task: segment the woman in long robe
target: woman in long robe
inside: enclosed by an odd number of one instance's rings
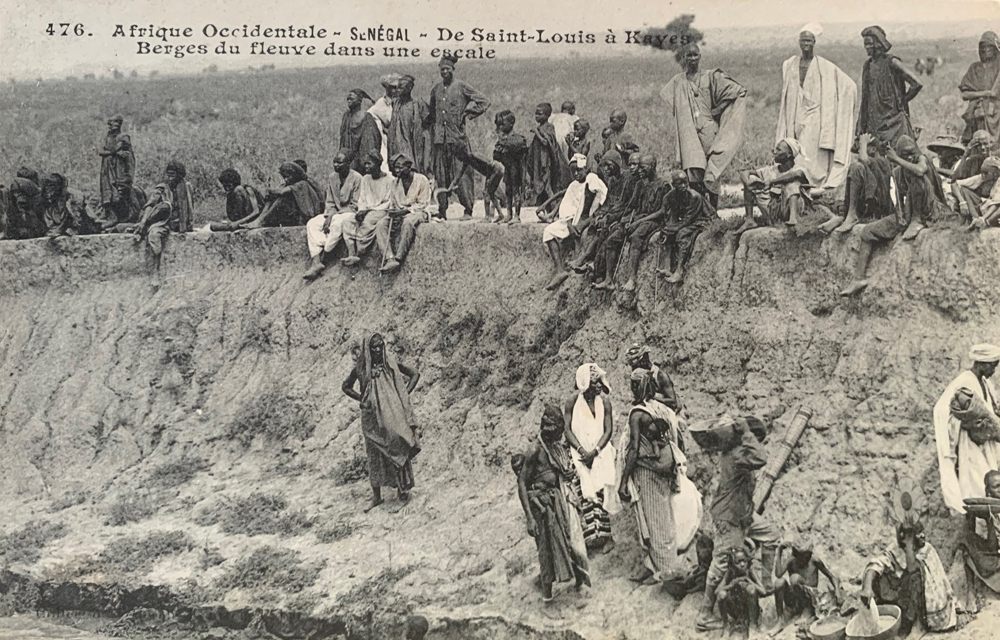
[[[396,487],[401,503],[409,500],[409,491],[415,486],[411,460],[420,450],[416,424],[409,397],[419,380],[419,373],[398,362],[393,354],[386,349],[383,337],[376,333],[363,338],[362,348],[354,368],[341,387],[345,394],[361,403],[361,427],[365,440],[369,474],[373,495],[368,511],[382,503],[381,486]],[[355,391],[354,386],[357,381],[361,391]]]
[[[980,61],[974,62],[970,65],[959,86],[963,100],[970,102],[962,117],[967,124],[960,140],[967,145],[977,130],[987,130],[991,137],[991,147],[995,152],[1000,136],[1000,65],[1000,39],[994,31],[986,31],[982,36],[978,45]]]

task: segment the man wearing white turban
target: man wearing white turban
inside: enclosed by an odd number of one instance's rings
[[[619,509],[616,491],[616,450],[610,443],[613,431],[613,412],[606,372],[594,363],[585,363],[578,368],[576,374],[576,390],[566,401],[563,406],[565,434],[580,481],[584,536],[588,548],[608,553],[614,548],[609,512],[615,512]]]
[[[1000,348],[991,344],[980,344],[973,347],[969,355],[971,368],[963,372],[950,383],[934,407],[933,415],[942,490],[945,504],[954,511],[961,514],[965,512],[963,499],[985,497],[985,475],[992,470],[997,470],[1000,459],[1000,412],[995,388],[990,380],[1000,361]]]
[[[782,66],[783,83],[776,135],[776,141],[792,137],[800,143],[815,181],[814,190],[834,190],[844,184],[851,158],[850,152],[854,136],[854,113],[857,96],[857,85],[847,74],[825,58],[814,55],[814,47],[823,30],[821,25],[812,22],[800,28],[799,43],[801,53],[786,60]]]

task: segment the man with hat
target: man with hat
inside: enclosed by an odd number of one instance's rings
[[[710,510],[715,529],[713,557],[706,579],[705,604],[697,626],[699,631],[718,629],[721,622],[714,617],[716,590],[725,575],[729,550],[743,547],[745,539],[750,538],[761,550],[761,574],[758,581],[768,594],[772,591],[774,563],[781,534],[777,528],[763,521],[754,513],[753,496],[756,485],[755,472],[766,465],[767,455],[762,443],[766,436],[766,426],[755,416],[741,416],[734,419],[726,415],[717,420],[704,421],[691,425],[690,431],[706,453],[720,453],[718,486]]]
[[[387,215],[378,222],[375,230],[377,244],[383,255],[383,264],[381,271],[386,273],[398,270],[413,243],[418,225],[426,221],[431,206],[432,194],[430,181],[423,175],[414,171],[414,160],[404,153],[399,153],[392,159],[391,166],[395,179],[392,187]],[[393,246],[394,238],[396,242],[395,250]]]
[[[108,222],[121,223],[129,222],[130,214],[129,205],[135,170],[135,159],[129,135],[122,132],[123,115],[117,114],[107,120],[108,131],[102,148],[97,151],[101,158],[100,177],[100,196],[105,218]]]
[[[570,273],[566,266],[566,248],[564,244],[571,235],[577,235],[576,227],[588,215],[602,205],[608,195],[608,189],[604,182],[595,174],[589,172],[587,158],[581,154],[577,154],[569,161],[574,179],[566,189],[552,196],[550,202],[561,196],[557,219],[546,226],[543,231],[543,242],[548,249],[553,265],[552,275],[547,290],[553,290],[559,286],[568,278]]]
[[[478,91],[463,81],[454,79],[454,71],[458,58],[452,55],[446,55],[439,60],[439,69],[442,80],[431,91],[427,124],[430,130],[432,147],[431,158],[434,177],[438,187],[435,192],[438,203],[437,219],[445,220],[450,192],[457,189],[458,198],[464,209],[463,220],[471,220],[474,197],[473,177],[469,167],[488,177],[493,170],[490,162],[473,155],[465,128],[466,121],[481,116],[490,106],[490,102]]]
[[[995,388],[990,379],[995,372],[1000,361],[1000,347],[985,343],[973,346],[969,354],[970,368],[957,376],[948,386],[934,407],[933,416],[942,491],[945,504],[954,512],[965,513],[964,498],[980,498],[986,495],[984,478],[989,471],[1000,469],[1000,409]]]
[[[854,136],[854,112],[858,87],[850,77],[829,60],[814,54],[815,45],[823,30],[820,24],[811,21],[800,29],[798,40],[801,53],[786,60],[782,66],[783,84],[775,142],[788,138],[797,139],[809,164],[810,174],[814,177],[816,190],[823,189],[833,190],[844,184],[851,159],[850,151]]]
[[[855,132],[856,137],[866,133],[881,136],[890,146],[894,146],[898,138],[904,134],[915,140],[916,136],[910,121],[909,104],[923,87],[910,72],[903,67],[900,58],[887,54],[892,46],[882,28],[876,25],[867,27],[861,32],[868,57],[863,66],[860,106]]]
[[[963,157],[966,151],[965,147],[958,142],[958,137],[951,135],[939,135],[932,142],[927,145],[927,149],[936,155],[932,160],[932,164],[941,176],[945,178],[952,178],[955,169],[960,161]]]

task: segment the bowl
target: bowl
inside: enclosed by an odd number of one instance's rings
[[[845,618],[838,616],[828,616],[815,621],[808,629],[808,636],[813,640],[844,640],[846,636],[846,627],[848,622]]]
[[[853,617],[846,627],[845,631],[847,640],[888,640],[896,637],[901,623],[901,610],[898,606],[892,605],[878,605],[879,616],[891,616],[895,620],[892,625],[873,635],[858,635],[856,630],[860,620],[860,612]]]
[[[845,618],[838,616],[828,616],[815,621],[808,629],[808,635],[813,640],[844,640],[846,636],[846,627],[848,622]]]
[[[688,431],[697,444],[704,449],[725,450],[735,445],[737,441],[733,426],[733,420],[727,416],[721,418],[697,421],[689,424]]]

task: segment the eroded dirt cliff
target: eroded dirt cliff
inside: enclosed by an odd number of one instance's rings
[[[586,602],[568,594],[554,612],[542,613],[532,540],[526,535],[508,459],[534,436],[543,404],[571,392],[576,366],[594,360],[610,371],[618,428],[628,403],[622,355],[632,341],[647,341],[670,372],[692,419],[739,411],[770,417],[779,433],[800,404],[815,414],[774,490],[765,515],[789,532],[811,533],[821,554],[844,580],[857,579],[867,556],[889,538],[885,496],[897,474],[913,475],[927,491],[930,537],[949,565],[958,523],[948,517],[939,496],[930,409],[973,343],[1000,340],[1000,232],[934,231],[875,254],[870,289],[850,302],[837,297],[853,261],[857,238],[796,238],[771,229],[700,240],[689,277],[681,287],[656,283],[646,263],[635,300],[594,293],[575,275],[556,293],[545,292],[547,264],[538,226],[425,225],[401,274],[378,277],[372,260],[354,274],[335,266],[312,285],[302,282],[306,253],[301,229],[173,237],[164,256],[159,286],[153,286],[144,254],[123,236],[0,243],[0,447],[0,509],[11,570],[52,584],[162,585],[179,598],[232,611],[265,607],[343,621],[354,637],[391,633],[410,611],[431,617],[438,637],[510,637],[568,630],[588,638],[690,638],[699,595],[677,603],[665,594],[626,581],[641,562],[630,513],[615,517],[617,551],[594,560],[595,588]],[[339,389],[353,362],[352,348],[367,329],[387,333],[403,360],[422,372],[414,406],[424,433],[413,502],[362,513],[368,495],[358,409]],[[712,492],[712,460],[696,452],[692,475],[708,498]],[[973,624],[963,636],[981,637]]]

